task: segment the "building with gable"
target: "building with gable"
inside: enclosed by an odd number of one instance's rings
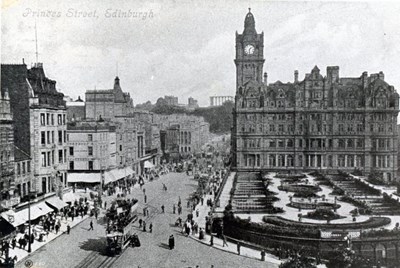
[[[373,172],[379,172],[388,183],[396,178],[398,149],[397,128],[397,118],[399,110],[399,96],[394,87],[385,81],[383,72],[369,75],[365,71],[358,77],[340,77],[338,66],[328,66],[324,77],[316,65],[300,82],[298,71],[294,71],[294,81],[286,83],[278,82],[268,84],[268,74],[263,72],[263,65],[265,60],[263,56],[264,34],[256,32],[254,15],[249,11],[245,18],[243,34],[236,33],[236,90],[232,138],[233,168],[239,171],[265,170],[270,171],[306,171],[315,170],[327,173],[335,173],[339,170],[350,172],[358,170],[367,175]]]

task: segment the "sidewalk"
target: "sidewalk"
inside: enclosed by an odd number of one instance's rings
[[[227,180],[220,196],[219,205],[215,210],[215,212],[220,212],[222,213],[225,209],[225,207],[229,204],[230,196],[230,192],[233,186],[233,183],[236,172],[231,172],[231,173],[227,179]]]
[[[195,211],[193,212],[194,220],[198,224],[199,228],[203,228],[205,230],[206,219],[205,218],[208,214],[210,210],[210,206],[207,206],[206,202],[210,197],[214,203],[213,197],[215,196],[207,194],[204,198],[205,202],[204,201],[203,207],[200,202],[196,207],[199,211],[199,217],[196,217]],[[237,255],[237,244],[231,242],[227,242],[228,246],[223,247],[223,240],[215,237],[213,237],[213,247],[217,249],[232,253]],[[253,249],[243,246],[241,246],[240,255],[250,258],[260,260],[261,262],[261,251]],[[283,261],[280,260],[274,255],[265,252],[265,261],[278,265]],[[210,245],[211,236],[205,233],[205,237],[203,240],[199,240],[198,235],[191,234],[190,237],[206,245]],[[230,187],[227,180],[225,187]],[[228,194],[230,190],[229,188]]]
[[[48,236],[45,237],[45,241],[41,242],[35,239],[34,243],[31,244],[31,253],[28,253],[27,248],[28,250],[28,244],[25,248],[26,250],[19,248],[19,244],[17,242],[17,246],[14,249],[10,248],[9,251],[9,255],[12,259],[15,256],[17,256],[17,263],[20,262],[30,254],[34,252],[43,246],[47,244],[58,237],[66,233],[67,227],[68,222],[69,223],[72,232],[72,228],[88,218],[90,216],[86,215],[82,217],[75,217],[73,222],[69,219],[70,220],[65,220],[65,219],[61,221],[61,227],[57,235],[55,231],[51,232],[49,232]],[[18,238],[17,241],[18,242]]]

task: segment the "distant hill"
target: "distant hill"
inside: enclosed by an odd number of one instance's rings
[[[202,107],[198,108],[193,111],[187,111],[184,107],[174,106],[168,105],[161,97],[154,106],[148,102],[143,104],[137,105],[136,108],[143,108],[157,114],[182,114],[182,113],[190,115],[201,116],[210,124],[210,132],[218,134],[225,133],[230,133],[233,120],[232,114],[232,110],[234,106],[234,103],[230,101],[225,102],[223,105],[214,107]]]
[[[224,133],[230,133],[233,121],[232,110],[234,106],[233,102],[227,101],[221,106],[212,107],[198,108],[189,114],[200,116],[203,116],[206,121],[210,124],[210,132],[219,134]]]

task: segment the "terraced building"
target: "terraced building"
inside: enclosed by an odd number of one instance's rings
[[[396,179],[397,165],[397,118],[399,110],[399,96],[393,87],[385,81],[383,72],[369,75],[365,71],[358,77],[340,77],[338,66],[328,66],[324,77],[316,65],[303,80],[299,80],[298,70],[294,72],[294,81],[285,83],[279,81],[267,84],[267,73],[263,73],[263,63],[264,33],[256,33],[254,15],[249,11],[245,18],[243,34],[236,33],[236,90],[232,137],[233,169],[240,171],[262,170],[281,171],[316,170],[327,173],[335,173],[339,170],[351,172],[357,169],[366,175],[372,172],[380,173],[387,182]]]

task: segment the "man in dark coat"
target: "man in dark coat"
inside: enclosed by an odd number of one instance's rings
[[[175,245],[175,240],[173,235],[170,235],[169,240],[169,247],[171,251],[174,247]]]

